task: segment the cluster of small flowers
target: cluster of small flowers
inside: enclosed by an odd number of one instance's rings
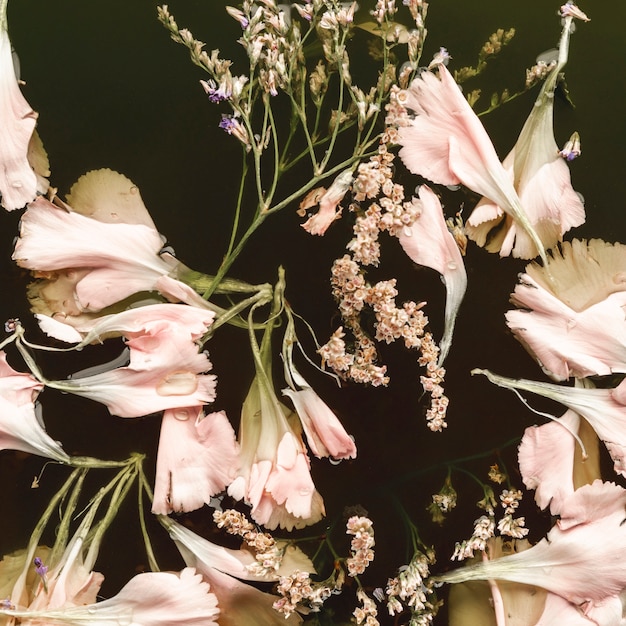
[[[386,386],[390,380],[386,375],[386,366],[379,366],[375,365],[377,353],[372,340],[358,327],[352,330],[357,342],[357,347],[354,354],[346,352],[346,345],[344,339],[343,327],[339,327],[331,336],[328,342],[319,348],[318,352],[322,359],[323,367],[327,365],[339,375],[359,383],[375,386]]]
[[[431,514],[433,522],[441,524],[445,519],[444,514],[449,512],[457,506],[457,493],[451,482],[450,476],[447,476],[443,486],[438,493],[432,495],[432,503],[426,508]]]
[[[291,88],[289,81],[292,63],[299,63],[301,42],[299,25],[290,19],[290,15],[272,0],[265,1],[262,6],[245,0],[241,10],[227,6],[227,12],[240,23],[243,33],[239,41],[245,49],[252,68],[257,69],[259,83],[266,93],[276,96],[279,89]]]
[[[352,516],[347,522],[347,533],[354,536],[351,542],[351,556],[346,559],[346,566],[348,570],[348,574],[353,577],[363,573],[375,556],[372,549],[375,544],[373,526],[371,520],[363,516]]]
[[[517,538],[522,538],[528,534],[529,530],[525,527],[525,517],[513,518],[513,515],[517,509],[523,496],[522,491],[517,489],[504,489],[500,495],[500,499],[502,506],[505,510],[505,515],[498,523],[498,529],[501,534]]]
[[[488,474],[488,479],[495,483],[501,484],[507,479],[507,475],[501,471],[497,463],[492,465],[491,464]]]
[[[483,46],[479,54],[479,62],[499,53],[504,45],[508,45],[515,35],[515,29],[513,28],[506,31],[500,28],[490,35],[488,41]]]
[[[539,82],[545,79],[550,72],[556,65],[556,61],[551,61],[549,64],[543,61],[539,61],[529,69],[526,70],[526,77],[525,86],[527,89]]]
[[[378,611],[375,602],[366,594],[362,588],[359,588],[356,593],[357,599],[361,602],[361,606],[357,606],[354,611],[353,614],[357,624],[363,624],[366,626],[379,626],[379,622],[377,618]]]
[[[241,513],[232,509],[222,511],[214,510],[213,519],[218,528],[223,528],[230,534],[240,536],[255,554],[255,562],[247,566],[248,570],[255,575],[264,576],[274,574],[280,567],[284,554],[284,546],[281,547],[269,533],[259,532],[255,526]]]
[[[292,574],[280,578],[277,586],[277,590],[281,598],[274,602],[273,608],[284,615],[286,619],[297,610],[298,605],[306,604],[310,611],[317,612],[320,610],[324,602],[329,598],[332,593],[333,589],[322,584],[316,583],[311,580],[309,573],[296,570]]]
[[[377,0],[376,6],[371,12],[376,21],[381,25],[387,21],[393,19],[393,17],[397,11],[395,0]]]
[[[403,612],[406,605],[412,612],[410,624],[416,626],[424,626],[431,624],[438,611],[439,603],[430,601],[430,596],[432,596],[434,583],[429,578],[429,565],[434,562],[434,554],[427,555],[418,551],[413,557],[409,565],[401,569],[397,576],[388,580],[386,589],[388,613],[392,616]]]
[[[445,420],[449,399],[444,394],[444,390],[441,384],[445,375],[445,368],[437,365],[439,353],[439,349],[434,340],[431,333],[426,332],[422,338],[420,347],[421,355],[417,362],[421,365],[425,367],[426,375],[420,375],[420,381],[425,392],[431,393],[431,404],[426,413],[427,427],[434,432],[440,432],[448,426]]]
[[[465,540],[456,543],[454,552],[451,559],[460,561],[474,556],[474,551],[484,551],[488,540],[495,535],[495,522],[494,517],[491,513],[490,515],[484,515],[474,521],[474,530],[472,535],[469,540]]]

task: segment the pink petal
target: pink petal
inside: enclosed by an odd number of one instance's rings
[[[188,512],[199,508],[210,501],[211,497],[222,491],[234,479],[239,465],[238,448],[234,431],[224,412],[212,413],[205,417],[200,406],[167,410],[164,412],[159,442],[152,512],[166,514],[173,512]]]
[[[337,459],[356,458],[356,447],[353,440],[347,433],[334,413],[323,401],[311,387],[305,387],[300,390],[284,389],[282,393],[292,399],[306,435],[309,446],[314,455],[319,458],[330,457]]]
[[[446,288],[445,323],[444,333],[440,345],[439,365],[443,363],[451,346],[454,327],[459,308],[464,297],[467,285],[467,277],[462,256],[454,238],[447,228],[441,205],[437,196],[429,187],[422,185],[419,192],[422,209],[420,217],[409,227],[402,230],[398,237],[404,251],[416,263],[433,269],[442,275]]]
[[[29,143],[35,127],[37,116],[22,95],[14,72],[11,45],[5,23],[0,30],[0,190],[2,206],[9,211],[23,207],[35,198],[37,191],[37,178],[27,159]],[[6,15],[1,18],[6,21]]]

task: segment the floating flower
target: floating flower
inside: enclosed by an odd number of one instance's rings
[[[164,343],[160,344],[159,350],[154,350],[154,359],[152,363],[143,361],[144,356],[132,357],[138,353],[133,351],[131,339],[130,364],[118,367],[119,358],[113,363],[111,369],[97,373],[83,372],[66,381],[48,381],[47,386],[66,392],[92,399],[107,406],[111,414],[123,417],[138,417],[165,410],[211,403],[215,398],[216,376],[206,373],[212,367],[207,355],[198,351],[196,345],[191,343],[187,346]]]
[[[559,77],[567,61],[571,18],[568,18],[561,37],[558,62],[545,80],[535,103],[514,147],[504,160],[503,165],[509,175],[530,222],[539,234],[546,248],[552,248],[570,228],[581,225],[585,220],[584,204],[572,187],[568,165],[562,158],[554,137],[553,123],[554,91]],[[466,230],[469,237],[489,250],[507,254],[514,242],[513,255],[523,258],[530,258],[535,255],[532,243],[525,236],[521,237],[513,215],[493,197],[487,196],[481,200],[467,219]]]
[[[516,337],[539,362],[546,373],[556,380],[563,380],[572,376],[582,378],[587,376],[626,372],[626,326],[624,315],[626,304],[626,276],[623,270],[626,260],[626,246],[618,243],[611,244],[598,239],[588,240],[575,240],[561,243],[560,250],[554,248],[547,269],[531,262],[527,267],[511,297],[511,301],[521,309],[506,312],[507,324]]]
[[[446,288],[445,325],[443,336],[439,346],[440,351],[438,361],[439,366],[443,363],[451,345],[454,326],[460,305],[464,297],[467,285],[467,277],[461,253],[454,237],[448,229],[438,197],[429,187],[422,185],[419,190],[419,196],[421,207],[421,214],[411,225],[402,229],[398,235],[399,241],[407,255],[416,263],[433,269],[441,274]]]
[[[235,476],[239,465],[238,447],[234,431],[223,411],[205,415],[200,407],[187,407],[166,410],[163,415],[157,457],[155,485],[152,512],[164,514],[175,512],[187,512],[197,509],[210,502],[211,497],[224,490]]]
[[[626,527],[623,523],[626,503],[626,491],[620,486],[598,480],[579,488],[563,503],[560,519],[544,539],[527,550],[453,571],[438,577],[440,581],[454,583],[472,580],[505,580],[538,586],[558,595],[575,604],[583,606],[583,614],[589,614],[596,605],[603,605],[620,594],[626,586],[626,571],[623,566],[626,555],[624,547]]]
[[[161,517],[160,520],[167,529],[188,566],[195,568],[210,585],[212,591],[216,594],[221,612],[219,622],[221,626],[279,626],[284,623],[290,626],[301,623],[302,619],[295,613],[287,619],[272,608],[277,596],[240,581],[270,582],[296,569],[309,572],[314,571],[310,560],[295,546],[284,547],[284,554],[280,565],[272,574],[256,575],[254,566],[257,562],[252,552],[244,549],[233,550],[214,544],[170,519]]]
[[[569,410],[559,418],[539,426],[531,426],[526,429],[520,445],[518,454],[520,470],[524,483],[528,489],[535,489],[535,501],[542,510],[549,507],[552,514],[557,516],[564,501],[579,487],[600,477],[598,439],[589,423],[572,410]],[[572,436],[567,436],[567,432],[576,434],[584,444],[586,456],[583,456],[580,446]]]
[[[0,350],[0,449],[18,450],[52,459],[62,463],[69,463],[69,457],[63,450],[60,445],[47,434],[36,414],[34,401],[39,392],[43,389],[43,385],[30,374],[16,372],[7,362],[6,354]]]
[[[109,170],[99,170],[95,173],[82,177],[72,188],[69,198],[81,203],[82,209],[70,209],[68,205],[58,206],[41,197],[32,202],[22,218],[20,236],[16,242],[13,258],[20,266],[33,271],[39,280],[29,288],[29,297],[35,313],[75,315],[85,312],[95,312],[137,293],[165,287],[163,293],[168,298],[167,284],[159,279],[175,276],[180,267],[178,261],[162,251],[164,240],[154,227],[136,187],[125,177]],[[181,297],[179,291],[173,299]]]
[[[101,602],[64,608],[35,610],[0,609],[0,614],[18,617],[24,620],[49,620],[55,623],[77,626],[94,626],[124,623],[141,624],[141,626],[164,626],[187,625],[217,626],[219,611],[215,595],[209,591],[209,586],[193,568],[185,568],[180,573],[160,572],[142,573],[131,579],[116,596]]]
[[[0,18],[0,190],[2,206],[9,211],[21,208],[34,199],[37,192],[37,177],[28,160],[29,143],[35,128],[37,116],[23,96],[19,87],[14,68],[11,46],[7,28],[7,2],[3,2]]]
[[[438,78],[433,72],[425,71],[411,83],[409,89],[398,94],[398,101],[416,115],[408,125],[398,128],[398,142],[402,147],[399,154],[406,167],[413,173],[421,175],[437,184],[450,185],[461,184],[493,201],[524,229],[516,233],[517,242],[510,241],[507,248],[501,248],[500,255],[505,256],[512,252],[515,257],[523,252],[531,257],[538,253],[545,260],[545,248],[541,234],[537,232],[522,205],[509,175],[502,165],[485,129],[461,92],[445,65],[438,65]]]
[[[348,434],[335,414],[310,386],[295,367],[292,356],[293,346],[298,340],[295,332],[293,316],[288,309],[288,322],[283,343],[283,358],[285,377],[290,387],[281,392],[292,400],[305,433],[308,444],[313,454],[318,458],[329,457],[336,459],[356,458],[357,451],[353,438]]]
[[[316,489],[310,474],[310,463],[299,430],[295,429],[294,421],[298,419],[283,405],[279,402],[265,374],[257,373],[243,405],[239,435],[241,450],[241,468],[237,477],[228,488],[228,494],[239,500],[243,499],[252,507],[251,514],[254,520],[272,530],[278,526],[290,530],[303,527],[319,521],[324,514],[323,501]]]
[[[497,375],[487,370],[474,369],[472,374],[484,374],[493,383],[504,388],[524,390],[552,399],[563,404],[587,420],[600,439],[604,442],[614,462],[614,469],[618,474],[626,475],[626,379],[615,388],[609,389],[574,387],[565,387],[553,384],[522,379],[516,380]]]

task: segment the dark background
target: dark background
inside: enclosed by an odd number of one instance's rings
[[[111,167],[134,180],[158,227],[185,263],[208,274],[216,269],[225,250],[240,168],[240,147],[217,127],[222,109],[209,103],[198,82],[205,77],[156,20],[156,5],[153,1],[12,0],[9,7],[10,35],[21,62],[24,95],[40,115],[38,129],[51,160],[51,181],[62,197],[79,176],[92,168]],[[440,529],[430,522],[424,507],[443,483],[449,460],[485,454],[484,458],[459,464],[483,478],[500,454],[516,487],[522,486],[516,470],[515,444],[504,447],[537,420],[510,394],[468,374],[473,367],[485,367],[513,377],[543,378],[542,372],[505,328],[503,314],[522,262],[490,255],[470,245],[466,260],[470,283],[447,364],[446,391],[450,398],[447,432],[436,434],[426,429],[415,357],[400,346],[380,347],[392,380],[388,388],[338,387],[302,362],[301,371],[335,410],[358,443],[359,458],[334,468],[325,461],[312,460],[313,477],[326,502],[328,519],[307,533],[319,534],[350,505],[362,505],[374,519],[378,554],[370,572],[361,579],[367,587],[381,586],[411,557],[401,519],[391,503],[397,497],[419,528],[423,540],[438,547],[440,569],[446,568],[455,542],[470,536],[480,490],[460,473],[452,474],[460,505]],[[587,223],[568,237],[599,237],[610,241],[625,240],[623,147],[626,135],[623,106],[626,65],[622,36],[626,4],[605,1],[581,6],[593,19],[572,35],[566,78],[575,109],[559,98],[555,107],[555,135],[561,146],[575,129],[581,133],[583,156],[571,165],[573,185],[586,199]],[[555,46],[560,36],[559,2],[514,3],[491,0],[475,3],[433,0],[429,10],[425,61],[443,45],[452,53],[451,70],[474,62],[481,45],[496,28],[516,27],[517,36],[479,81],[486,94],[505,87],[515,92],[538,53]],[[294,205],[266,222],[232,269],[232,275],[250,282],[274,281],[279,263],[287,270],[287,296],[293,308],[309,320],[322,343],[340,323],[330,294],[329,273],[332,260],[342,255],[352,233],[349,217],[333,225],[324,238],[311,237],[302,228]],[[147,471],[152,471],[160,418],[119,419],[91,402],[47,392],[41,396],[48,431],[71,453],[123,459],[135,449],[148,452]],[[29,487],[44,461],[7,451],[0,453],[4,514],[0,519],[0,553],[23,547],[47,500],[67,474],[67,468],[47,467],[38,491]],[[219,379],[216,409],[226,408],[234,424],[253,373],[245,333],[229,327],[207,344]],[[175,0],[168,5],[179,24],[226,57],[241,61],[238,24],[224,13],[222,0]],[[97,568],[107,576],[102,595],[112,595],[144,562],[134,502],[128,502],[104,543]],[[371,275],[373,279],[398,277],[402,297],[427,301],[434,334],[441,333],[444,292],[437,274],[412,266],[395,241],[384,240],[382,267]],[[28,278],[10,263],[10,255],[19,215],[6,213],[1,218],[3,298],[0,302],[1,319],[19,316],[29,325],[24,290]],[[533,102],[534,90],[483,119],[502,157],[514,143]],[[165,568],[180,568],[180,561],[159,527],[154,529],[160,561]],[[41,357],[49,376],[66,375],[77,368],[75,357]],[[525,505],[533,541],[541,538],[549,519],[536,514],[530,494]],[[81,359],[97,362],[115,355],[120,345],[115,343],[99,351],[87,350]],[[449,215],[465,200],[470,208],[475,197],[446,194]],[[208,533],[210,515],[202,510],[187,519]],[[368,58],[352,57],[356,72],[367,73]],[[559,413],[560,409],[533,398],[534,406]],[[347,546],[339,531],[336,546],[344,554]],[[246,71],[243,62],[233,73]]]

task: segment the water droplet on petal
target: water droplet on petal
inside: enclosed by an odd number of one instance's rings
[[[579,192],[576,191],[575,193],[576,193],[583,205],[584,207],[585,203],[585,199],[583,195]]]
[[[461,185],[457,184],[453,184],[455,185],[446,185],[446,188],[451,191],[458,191],[461,187]]]
[[[308,487],[301,487],[298,492],[300,496],[308,496],[312,494],[312,489]]]
[[[23,183],[19,180],[18,180],[11,182],[11,186],[14,188],[19,189],[23,187]]]
[[[156,387],[157,393],[162,396],[176,396],[189,395],[195,392],[198,385],[197,376],[193,372],[187,371],[177,371],[169,374],[158,383]]]
[[[452,271],[457,269],[457,263],[451,261],[447,263],[447,268]]]
[[[413,234],[412,228],[409,226],[404,226],[403,229],[403,234],[408,237],[411,237]]]
[[[331,465],[339,465],[342,461],[342,459],[338,459],[331,457],[329,457],[329,461]]]
[[[180,421],[185,421],[189,420],[190,416],[190,411],[187,409],[177,409],[173,412],[174,418]]]

